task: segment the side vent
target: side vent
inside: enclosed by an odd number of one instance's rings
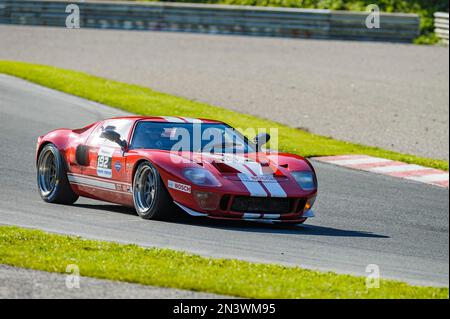
[[[77,163],[81,166],[88,166],[89,164],[89,158],[88,154],[89,154],[88,146],[84,145],[78,145],[78,147],[76,149],[76,159]]]

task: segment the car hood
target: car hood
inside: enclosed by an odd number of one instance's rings
[[[286,180],[292,178],[291,171],[315,171],[307,160],[297,155],[282,153],[272,153],[268,154],[264,153],[232,154],[221,154],[182,152],[176,152],[157,150],[138,150],[137,153],[149,159],[160,167],[175,175],[179,175],[184,167],[202,167],[209,170],[218,177],[230,180],[241,180],[244,178],[250,181],[263,181],[273,179],[280,181]]]
[[[191,153],[183,155],[185,159],[188,155],[191,161],[208,169],[227,179],[240,181],[244,178],[250,182],[265,181],[276,180],[280,182],[289,179],[290,173],[289,165],[290,159],[280,154],[273,155],[269,155],[262,153],[238,154],[240,155],[230,154]],[[296,170],[311,170],[308,164],[303,160],[297,160]]]
[[[228,192],[247,194],[258,197],[292,197],[305,196],[316,191],[304,191],[298,184],[292,174],[293,171],[310,171],[314,172],[314,170],[307,160],[299,156],[291,154],[274,154],[256,153],[233,155],[235,154],[219,154],[179,152],[156,150],[137,150],[138,155],[150,159],[160,170],[160,172],[166,179],[177,178],[182,182],[186,179],[183,172],[186,168],[198,168],[202,167],[215,175],[220,181],[222,185],[221,190]]]

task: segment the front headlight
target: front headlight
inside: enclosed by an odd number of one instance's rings
[[[221,186],[220,182],[217,179],[212,173],[205,169],[201,168],[188,168],[184,170],[183,174],[188,180],[197,185],[202,186]]]
[[[316,182],[316,178],[314,173],[310,171],[298,171],[296,172],[291,172],[292,175],[303,190],[310,191],[315,190],[317,187]]]

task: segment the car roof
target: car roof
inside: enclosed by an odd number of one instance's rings
[[[127,116],[123,117],[118,117],[110,118],[115,120],[118,119],[128,119],[138,121],[149,121],[155,122],[178,123],[223,123],[223,122],[215,120],[200,118],[181,117],[175,116]]]

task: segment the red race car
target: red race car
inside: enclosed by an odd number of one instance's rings
[[[38,189],[43,200],[50,203],[73,204],[80,196],[119,204],[135,208],[138,214],[145,219],[164,219],[170,217],[177,206],[192,216],[206,216],[212,218],[270,222],[303,223],[306,219],[315,216],[312,210],[317,194],[317,178],[312,165],[304,158],[295,155],[272,152],[262,149],[271,136],[264,133],[257,135],[252,142],[228,125],[218,121],[177,117],[149,117],[135,116],[109,119],[97,122],[80,129],[58,129],[38,138],[36,156]]]

